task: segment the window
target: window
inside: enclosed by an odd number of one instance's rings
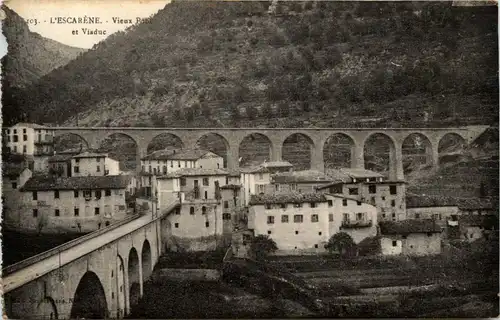
[[[381,198],[384,202],[385,200],[385,196],[382,196]]]
[[[74,190],[74,198],[78,198],[79,196],[79,191],[78,190]]]
[[[332,222],[333,220],[333,214],[330,213],[329,216],[329,222]]]
[[[395,200],[391,200],[391,206],[394,207],[396,206],[396,204]]]
[[[229,213],[224,213],[223,216],[223,220],[231,220],[231,214]]]
[[[393,240],[392,242],[392,246],[395,247],[397,246],[397,241]]]
[[[16,134],[17,134],[17,129],[13,129],[13,133]]]
[[[105,189],[105,196],[111,196],[111,190],[107,189],[106,191]]]
[[[27,141],[28,140],[28,136],[27,135],[23,135],[23,141]],[[24,149],[24,148],[23,147],[23,149]]]
[[[272,207],[271,204],[267,204],[266,203],[265,208],[269,210],[273,208]]]
[[[349,214],[350,213],[343,213],[343,220],[344,222],[348,222],[350,221]]]
[[[228,209],[227,208],[229,207],[228,203],[230,203],[228,201],[224,201],[224,208]]]
[[[91,198],[91,191],[89,190],[84,190],[83,193],[84,198]]]
[[[179,223],[176,223],[174,224],[175,228],[179,228]]]
[[[364,217],[364,213],[357,213],[356,216],[356,220],[360,221],[363,220],[365,219],[363,219]]]
[[[157,168],[153,168],[153,174],[156,175],[157,173]]]
[[[322,232],[318,232],[318,235],[321,236],[322,234]]]
[[[17,146],[13,146],[13,152],[16,153],[17,153]]]
[[[368,190],[370,194],[375,194],[376,192],[376,185],[369,185]]]
[[[360,206],[361,206],[362,202],[361,201],[357,201],[357,205]]]
[[[54,198],[58,199],[59,197],[59,192],[60,191],[56,190],[54,192]]]
[[[318,244],[315,244],[314,247],[317,248],[318,248]]]
[[[288,215],[282,215],[281,218],[281,222],[283,223],[287,223],[289,222],[289,218]]]
[[[60,210],[59,209],[55,209],[55,216],[60,216]]]
[[[95,215],[99,215],[100,213],[100,208],[99,207],[95,207],[95,212],[94,210],[95,214]]]
[[[100,199],[102,194],[101,191],[102,190],[97,190],[96,189],[95,194],[96,199]]]
[[[180,209],[178,207],[175,212],[176,215],[180,215],[181,213]]]
[[[286,209],[287,208],[287,204],[281,204],[280,206],[282,209]]]
[[[177,161],[178,168],[182,167],[181,166],[180,161]]]
[[[294,215],[294,222],[297,223],[302,223],[303,221],[303,215]]]
[[[204,199],[208,199],[208,193],[206,190],[204,193]]]
[[[206,213],[206,208],[204,205],[202,208],[202,214],[205,215]]]
[[[429,231],[427,234],[428,237],[431,237],[432,235],[431,231],[430,233]],[[471,233],[471,235],[472,235],[472,234]],[[472,236],[471,237],[472,239]]]
[[[349,195],[358,195],[358,188],[349,188]]]
[[[267,234],[271,235],[269,234],[273,233],[269,230],[267,232]]]
[[[186,179],[184,178],[180,178],[180,185],[182,186],[186,186]]]
[[[13,135],[13,142],[18,142],[18,136],[17,135]]]
[[[390,188],[390,194],[392,195],[396,195],[397,193],[397,186],[395,185],[391,185]]]
[[[408,236],[404,235],[403,234],[402,239],[407,239],[407,237]]]
[[[348,200],[347,199],[343,199],[342,201],[342,205],[345,206],[349,205],[348,204]]]
[[[74,208],[74,216],[79,216],[79,208]]]
[[[97,165],[96,170],[96,172],[100,172],[100,167],[101,166]]]
[[[332,200],[328,200],[328,206],[331,207],[333,206],[333,201]]]
[[[311,222],[314,223],[318,222],[319,220],[319,218],[317,214],[313,214],[312,216],[311,214]]]
[[[453,221],[457,221],[458,220],[458,216],[456,215],[451,215],[451,220]]]
[[[23,153],[26,153],[27,151],[27,146],[25,145],[23,145]]]
[[[80,167],[76,166],[74,168],[74,173],[79,173],[79,168]]]
[[[279,191],[279,186],[281,185],[277,184],[275,186],[275,190],[278,191]]]
[[[190,207],[190,215],[194,215],[195,213],[195,208],[194,207]]]
[[[274,224],[274,216],[267,216],[267,224]]]
[[[295,231],[295,234],[298,235],[299,233],[299,231]],[[296,246],[295,248],[297,248]]]
[[[15,182],[12,183],[12,188],[15,189],[17,189],[17,183]]]
[[[37,217],[38,215],[38,209],[33,209],[33,217]]]
[[[163,168],[163,174],[167,174],[167,166],[164,165],[162,168]]]
[[[77,158],[75,160],[76,163],[79,163],[79,160],[81,159]]]
[[[207,222],[209,221],[205,222],[205,225],[208,229],[209,225],[209,222]]]
[[[209,186],[209,179],[207,178],[203,178],[203,186]]]
[[[420,214],[419,213],[415,213],[415,219],[419,219],[420,218]]]
[[[229,177],[226,177],[226,185],[229,184]]]
[[[311,201],[310,206],[311,208],[315,208],[316,207],[316,203],[312,202]]]

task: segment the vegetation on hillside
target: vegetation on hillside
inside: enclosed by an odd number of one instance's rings
[[[173,1],[153,17],[151,23],[138,25],[112,35],[75,60],[45,76],[38,84],[25,92],[17,101],[30,118],[45,122],[76,123],[75,113],[82,125],[139,126],[150,125],[159,126],[253,126],[400,126],[411,125],[430,126],[496,122],[498,101],[497,82],[496,7],[452,7],[451,3],[361,2],[279,2],[270,13],[270,2]]]

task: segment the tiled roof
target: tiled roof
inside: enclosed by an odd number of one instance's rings
[[[295,203],[318,202],[327,202],[326,198],[323,194],[319,193],[305,193],[291,192],[289,193],[271,194],[251,195],[250,205],[275,204]]]
[[[240,170],[241,173],[265,173],[269,172],[269,169],[261,166],[259,165],[260,166],[246,167],[241,167]]]
[[[441,197],[433,196],[411,195],[407,195],[406,200],[406,208],[427,207],[436,207],[453,206],[457,206],[457,199],[452,197],[448,197],[440,196]]]
[[[49,127],[33,123],[27,123],[21,122],[16,124],[13,126],[27,127],[37,129],[52,129]]]
[[[108,154],[106,153],[100,153],[85,151],[85,152],[75,155],[71,158],[91,158],[104,157],[108,157]]]
[[[347,183],[352,182],[353,179],[380,178],[384,176],[374,171],[364,169],[348,168],[339,168],[337,169],[326,169],[326,173],[333,181]]]
[[[175,178],[187,176],[205,176],[224,175],[228,175],[228,172],[222,169],[208,168],[182,168],[178,170],[175,170],[177,171],[171,173],[167,173],[167,175],[165,175],[157,177],[157,179],[166,178]]]
[[[228,184],[220,187],[222,189],[231,189],[236,190],[241,189],[241,186],[240,185],[232,184]]]
[[[350,200],[367,204],[374,205],[367,200],[364,200],[360,197],[362,196],[350,196],[337,193],[333,194],[334,193],[326,193],[326,195],[338,198]]]
[[[48,159],[48,162],[63,162],[68,161],[74,156],[71,154],[56,154],[52,156]]]
[[[132,176],[122,175],[115,175],[113,176],[97,176],[75,177],[69,177],[65,178],[45,176],[39,176],[33,177],[26,182],[20,191],[69,190],[94,189],[122,189],[127,187],[131,180]]]
[[[470,226],[477,226],[489,229],[495,228],[498,229],[499,220],[497,219],[499,218],[494,215],[464,215],[458,217],[459,225]]]
[[[229,176],[232,177],[240,177],[240,170],[230,169],[232,170],[227,171],[229,172]]]
[[[426,219],[424,220],[406,220],[394,222],[392,221],[383,221],[379,222],[380,229],[382,234],[386,235],[395,234],[401,235],[413,233],[440,233],[441,229],[439,225],[436,224],[434,220]]]
[[[492,199],[488,198],[467,198],[469,199],[460,198],[457,202],[459,209],[464,210],[485,209],[493,209],[494,205]]]
[[[212,152],[207,150],[199,149],[165,149],[163,150],[159,150],[151,153],[141,159],[142,160],[197,160],[202,157],[208,154],[212,154],[215,158],[220,156]]]
[[[310,170],[305,170],[301,171],[295,171],[289,172],[277,173],[272,176],[273,182],[280,183],[306,182],[324,182],[326,183],[332,181],[323,173],[318,171]]]
[[[270,162],[265,162],[260,165],[267,168],[284,167],[294,167],[292,166],[294,165],[287,161],[268,161]]]

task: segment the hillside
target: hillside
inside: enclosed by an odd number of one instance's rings
[[[35,82],[41,77],[47,74],[51,71],[70,62],[86,50],[65,45],[56,41],[43,37],[36,33],[30,31],[24,19],[5,5],[0,7],[5,13],[5,18],[2,24],[3,33],[8,43],[8,54],[2,60],[2,86],[4,94],[7,99],[2,101],[7,108],[7,113],[10,109],[16,111],[12,106],[9,96],[17,96],[19,89],[25,88]],[[10,113],[5,116],[9,117]]]
[[[79,125],[138,126],[142,125],[165,126],[306,126],[324,127],[367,126],[444,126],[483,123],[497,123],[498,108],[497,7],[452,7],[450,2],[396,2],[392,3],[362,2],[279,2],[275,6],[268,2],[200,2],[174,1],[156,14],[149,23],[135,26],[111,36],[67,65],[44,76],[38,84],[24,92],[21,105],[30,118],[45,122],[73,124],[78,120]]]

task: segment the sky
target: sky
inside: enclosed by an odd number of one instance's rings
[[[116,31],[123,30],[132,24],[122,24],[114,23],[112,19],[114,17],[125,19],[131,19],[134,25],[137,17],[144,18],[156,13],[166,5],[171,0],[7,0],[3,2],[28,22],[31,31],[38,33],[43,36],[57,41],[67,45],[83,48],[90,48],[96,43],[102,40]],[[50,20],[56,17],[99,17],[102,23],[98,25],[94,24],[63,24],[51,23]],[[106,35],[87,35],[82,32],[82,28],[106,30]],[[78,30],[78,35],[73,34],[73,30]]]

